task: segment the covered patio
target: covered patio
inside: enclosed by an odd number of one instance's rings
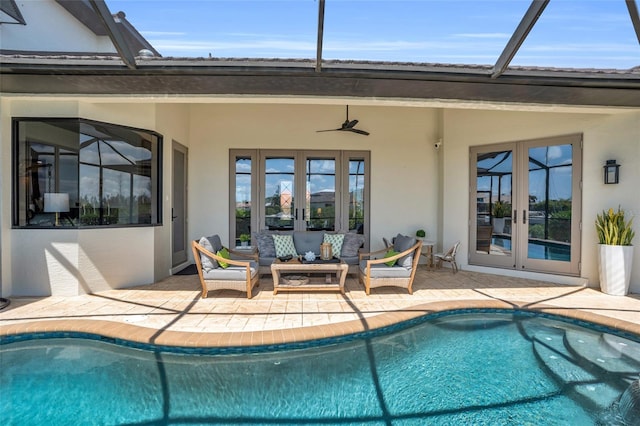
[[[27,332],[76,332],[97,334],[110,338],[120,338],[135,342],[188,347],[225,347],[267,345],[329,338],[368,331],[437,312],[449,310],[490,309],[535,311],[593,322],[640,335],[640,295],[623,297],[609,296],[590,288],[466,271],[453,274],[446,269],[433,271],[420,267],[416,276],[413,295],[406,294],[406,290],[392,287],[375,289],[368,297],[355,277],[348,276],[345,296],[338,293],[297,292],[273,294],[273,282],[265,276],[253,298],[248,300],[243,293],[224,290],[211,292],[207,299],[201,299],[199,282],[196,275],[176,275],[152,284],[121,290],[110,290],[74,297],[13,298],[10,306],[0,313],[0,337]]]

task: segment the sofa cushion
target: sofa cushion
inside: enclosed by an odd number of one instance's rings
[[[410,277],[411,273],[409,269],[402,267],[396,265],[391,267],[387,266],[383,263],[384,264],[372,264],[370,272],[370,278],[406,278]],[[360,268],[363,274],[366,274],[367,261],[363,259],[360,263]]]
[[[218,234],[208,237],[208,238],[213,248],[213,253],[217,253],[218,251],[222,250],[223,246],[220,238]]]
[[[276,254],[277,257],[289,256],[290,255],[295,257],[298,256],[292,235],[272,235],[274,242]]]
[[[276,254],[274,242],[272,235],[273,235],[277,232],[275,231],[264,230],[254,234],[254,239],[258,247],[259,257],[276,257]]]
[[[297,231],[293,233],[293,238],[296,250],[298,254],[304,254],[310,251],[319,256],[320,254],[320,245],[322,244],[324,236],[324,231]]]
[[[200,259],[203,271],[206,271],[214,269],[218,267],[217,261],[211,257],[201,252],[200,253]],[[210,240],[211,237],[203,237],[199,240],[198,244],[206,250],[212,253],[217,253],[214,250]]]
[[[399,233],[394,240],[394,249],[399,253],[407,250],[416,244],[417,240],[413,237],[409,236],[405,236]],[[407,268],[411,268],[413,261],[413,253],[411,253],[398,259],[397,265]]]
[[[340,257],[345,236],[346,235],[341,233],[335,234],[330,234],[328,233],[324,235],[324,242],[330,243],[332,247],[332,253],[334,257]]]
[[[360,248],[364,243],[364,235],[349,232],[349,233],[344,234],[344,238],[343,243],[341,248],[340,257],[342,258],[358,256],[358,252]]]

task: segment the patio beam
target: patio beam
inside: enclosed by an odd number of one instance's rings
[[[640,14],[635,0],[626,0],[626,3],[630,16],[639,44],[640,42]]]
[[[97,15],[104,25],[106,30],[120,57],[127,67],[131,69],[137,69],[137,66],[135,58],[118,27],[113,18],[113,17],[106,4],[103,0],[88,0]]]
[[[533,0],[527,11],[517,27],[493,68],[491,78],[495,79],[496,78],[503,74],[506,69],[529,33],[546,7],[550,0]]]
[[[322,64],[322,58],[323,36],[324,20],[325,0],[320,0],[318,6],[318,16],[317,39],[317,50],[315,72],[321,72]]]

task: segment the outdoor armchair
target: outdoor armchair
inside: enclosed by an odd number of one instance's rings
[[[456,259],[456,255],[461,241],[457,241],[447,252],[443,253],[434,254],[434,258],[436,263],[436,268],[441,268],[443,262],[447,262],[451,263],[452,267],[452,272],[455,274],[458,270]]]
[[[202,288],[202,298],[206,298],[209,291],[223,289],[234,290],[246,292],[248,298],[252,298],[252,288],[259,285],[258,263],[255,255],[231,250],[221,245],[219,237],[217,235],[210,237],[203,237],[199,240],[192,241],[192,248],[195,262]],[[223,248],[227,251],[231,258],[222,257]]]
[[[369,296],[371,288],[387,286],[395,286],[407,288],[409,294],[413,294],[412,287],[420,256],[423,241],[410,237],[399,235],[394,240],[395,243],[384,249],[373,252],[360,254],[359,275],[359,280],[365,288],[365,293]],[[383,257],[392,249],[398,253]],[[378,258],[375,256],[383,256]]]

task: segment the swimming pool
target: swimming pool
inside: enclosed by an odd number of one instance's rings
[[[92,339],[24,337],[0,346],[0,406],[4,424],[367,424],[422,424],[595,424],[603,419],[609,424],[620,416],[615,402],[640,372],[640,337],[605,334],[602,328],[585,328],[558,318],[522,312],[499,312],[431,315],[416,321],[361,335],[306,344],[287,351],[286,346],[233,350],[228,355],[219,350],[200,350],[198,355],[143,350]]]

